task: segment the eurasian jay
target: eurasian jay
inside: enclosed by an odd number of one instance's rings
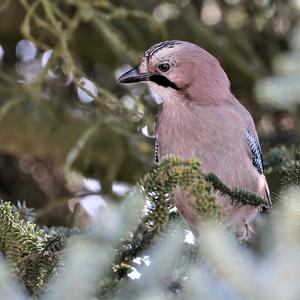
[[[192,158],[199,159],[202,163],[202,169],[204,173],[214,173],[229,187],[239,187],[256,193],[266,199],[267,207],[272,206],[268,186],[263,171],[263,161],[260,147],[254,123],[250,114],[231,92],[229,79],[216,58],[206,51],[198,46],[188,42],[176,40],[168,40],[154,45],[146,51],[139,65],[121,76],[117,82],[124,83],[146,82],[151,89],[162,96],[163,103],[156,122],[156,161],[166,155],[173,154],[185,159]],[[238,236],[245,237],[249,235],[252,230],[251,224],[259,209],[250,205],[240,206],[233,206],[227,197],[217,195],[217,199],[224,209]],[[176,189],[174,193],[175,203],[180,213],[194,231],[198,232],[198,217],[187,195],[180,189]]]

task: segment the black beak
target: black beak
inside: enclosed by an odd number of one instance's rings
[[[140,73],[137,66],[119,77],[117,80],[118,83],[124,83],[122,84],[133,83],[138,82],[150,80],[149,79],[151,75],[152,74],[146,73]]]

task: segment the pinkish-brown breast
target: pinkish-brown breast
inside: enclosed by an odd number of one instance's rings
[[[167,99],[164,103],[157,121],[157,130],[156,134],[158,141],[159,149],[158,154],[160,158],[169,154],[173,154],[183,158],[194,158],[199,159],[202,163],[202,169],[204,173],[211,172],[215,174],[226,184],[230,187],[240,187],[259,194],[264,197],[265,195],[265,188],[262,183],[263,177],[258,172],[252,164],[249,154],[249,149],[246,138],[246,134],[247,130],[253,130],[252,126],[253,122],[248,112],[234,98],[221,104],[215,105],[201,105],[179,99]],[[248,206],[238,208],[231,205],[229,199],[219,196],[218,200],[224,208],[227,214],[238,231],[243,230],[243,225],[244,219],[250,224],[258,209]],[[177,207],[189,224],[194,227],[196,223],[194,213],[188,199],[180,189],[175,190],[175,199]]]

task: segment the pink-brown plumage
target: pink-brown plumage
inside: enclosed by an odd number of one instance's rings
[[[155,45],[147,51],[138,69],[138,74],[150,74],[146,80],[150,87],[163,97],[163,105],[157,119],[156,130],[156,136],[158,144],[158,158],[171,154],[186,158],[198,158],[202,163],[203,173],[213,172],[226,184],[230,187],[239,187],[254,192],[269,201],[268,187],[264,176],[258,167],[253,164],[253,152],[247,139],[247,132],[258,142],[254,123],[249,113],[231,93],[229,80],[216,58],[201,48],[191,43],[180,41],[172,41]],[[240,207],[233,207],[229,199],[218,195],[217,199],[224,209],[234,227],[237,234],[241,236],[247,235],[252,221],[257,213],[258,209],[249,205]],[[195,232],[198,228],[198,216],[196,216],[190,200],[182,190],[176,189],[174,192],[176,207]],[[165,72],[160,70],[160,64],[168,64],[170,69]],[[151,76],[155,74],[155,78]]]

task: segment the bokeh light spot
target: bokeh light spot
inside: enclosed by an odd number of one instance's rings
[[[36,56],[37,52],[37,48],[35,44],[28,40],[24,39],[20,41],[19,41],[16,47],[16,55],[18,59],[24,62],[27,62],[33,60]]]
[[[77,89],[77,93],[79,98],[81,102],[85,103],[89,103],[93,101],[94,101],[98,94],[97,88],[94,83],[86,78],[82,77],[79,82],[79,83],[83,88],[80,87],[80,85]]]

